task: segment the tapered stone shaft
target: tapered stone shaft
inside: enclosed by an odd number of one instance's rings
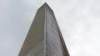
[[[25,40],[21,50],[19,54],[19,56],[69,56],[67,49],[65,44],[61,33],[57,23],[56,19],[52,10],[47,4],[48,3],[46,3],[42,5],[38,10],[33,22],[32,23],[32,24]]]

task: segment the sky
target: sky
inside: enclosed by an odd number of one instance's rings
[[[70,56],[100,56],[100,0],[0,0],[0,56],[18,56],[20,50],[24,41],[28,31],[30,27],[35,15],[38,8],[45,2],[47,2],[50,7],[51,7],[54,12],[55,15],[60,28],[64,39],[68,49]]]

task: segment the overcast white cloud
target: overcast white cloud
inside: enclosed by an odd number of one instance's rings
[[[0,0],[0,56],[18,56],[19,50],[20,52],[21,47],[29,29],[36,12],[39,7],[45,2],[47,2],[53,10],[54,12],[59,25],[65,41],[70,54],[70,56],[100,56],[100,44],[99,46],[100,40],[100,5],[100,1],[98,0]]]

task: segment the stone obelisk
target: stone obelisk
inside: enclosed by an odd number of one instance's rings
[[[19,56],[69,56],[69,53],[68,52],[65,44],[61,33],[57,23],[56,19],[52,10],[47,4],[48,3],[46,3],[42,5],[38,10],[34,19],[34,21],[33,21],[29,31],[23,45],[19,54]]]

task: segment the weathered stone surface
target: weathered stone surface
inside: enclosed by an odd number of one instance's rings
[[[65,44],[61,33],[57,23],[54,15],[53,12],[49,6],[45,3],[43,6],[41,6],[37,12],[37,13],[33,22],[31,26],[27,36],[21,50],[19,54],[19,56],[69,56],[67,49]]]

